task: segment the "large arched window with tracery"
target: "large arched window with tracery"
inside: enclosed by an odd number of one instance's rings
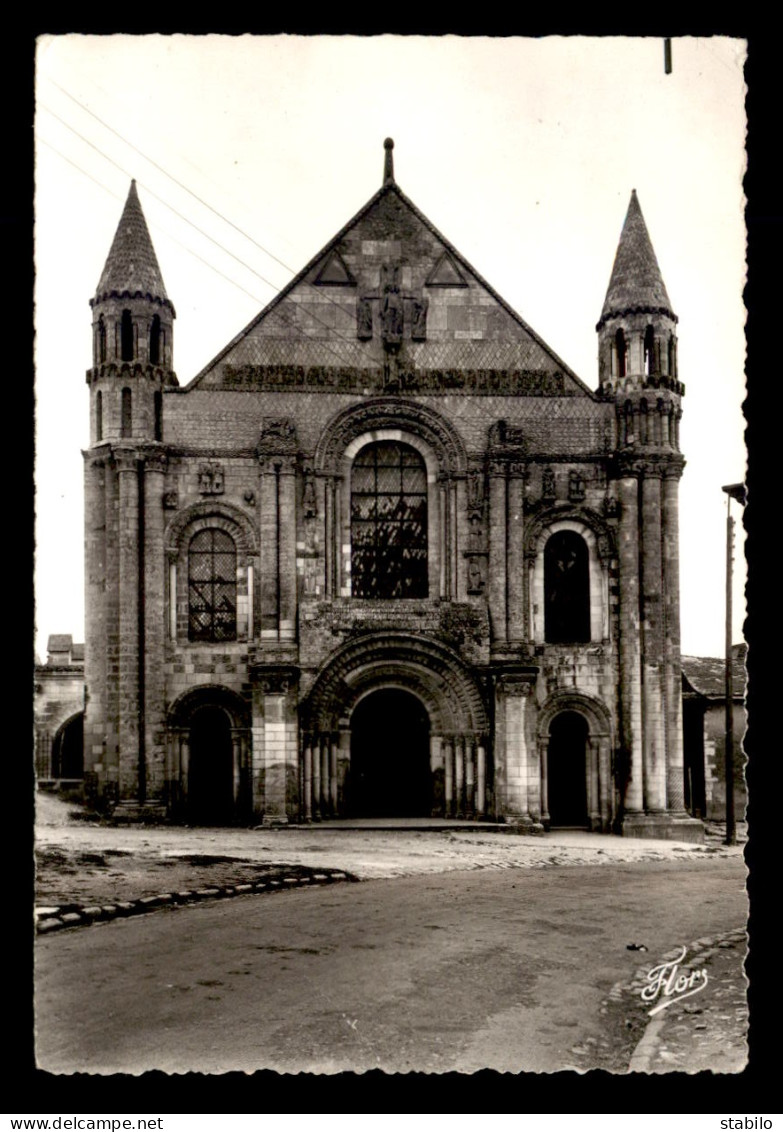
[[[195,534],[190,542],[188,552],[188,602],[189,624],[188,634],[191,641],[224,641],[235,640],[237,635],[237,564],[236,547],[232,538],[222,530],[210,527]]]
[[[590,588],[588,547],[581,535],[571,530],[561,530],[553,533],[547,542],[544,551],[544,574],[545,640],[551,643],[581,643],[591,641],[590,612]]]
[[[427,470],[422,456],[412,446],[396,441],[386,440],[366,445],[353,460],[351,477],[351,591],[354,598],[423,598],[428,596]]]

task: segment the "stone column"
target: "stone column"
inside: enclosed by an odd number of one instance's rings
[[[281,640],[293,640],[296,634],[297,606],[296,533],[297,529],[295,461],[292,456],[280,461],[279,476],[279,557],[277,565],[280,573],[279,585],[280,595],[280,613],[279,632]]]
[[[167,565],[164,547],[164,522],[163,499],[167,460],[164,452],[146,453],[144,465],[144,508],[145,512],[144,535],[144,678],[145,755],[147,770],[147,801],[161,803],[164,795],[166,714],[165,707],[165,594]]]
[[[455,813],[454,796],[454,740],[452,736],[444,735],[442,741],[442,747],[444,762],[444,811],[446,817],[453,817]]]
[[[263,825],[285,824],[299,813],[299,749],[297,699],[297,670],[291,667],[260,665],[252,671],[255,678],[254,695],[254,730],[257,734],[263,783]]]
[[[678,518],[678,487],[682,468],[679,464],[667,468],[663,482],[663,575],[664,597],[664,642],[667,768],[667,806],[670,811],[685,815],[681,660],[680,651],[679,523]]]
[[[303,805],[304,819],[308,822],[312,820],[313,811],[312,800],[313,764],[312,738],[310,734],[304,736],[303,769]]]
[[[280,555],[279,538],[279,470],[275,469],[270,459],[261,460],[259,499],[259,521],[260,573],[257,588],[259,597],[260,625],[260,641],[279,639],[280,599],[278,565]]]
[[[643,809],[642,760],[641,661],[639,642],[640,627],[639,576],[638,482],[636,476],[628,474],[620,480],[619,491],[621,508],[619,530],[619,596],[620,632],[619,649],[622,752],[627,763],[626,770],[630,776],[625,790],[624,807],[627,813],[641,813]]]
[[[330,800],[330,741],[328,733],[323,733],[320,738],[320,759],[321,763],[320,786],[320,810],[322,817],[330,816],[329,804]]]
[[[454,777],[455,811],[456,817],[461,818],[465,816],[465,739],[463,735],[456,735],[453,743],[454,757]]]
[[[642,685],[643,693],[643,774],[645,811],[653,813],[663,812],[666,808],[666,742],[663,691],[663,666],[661,502],[661,478],[658,468],[647,468],[642,483],[642,596],[644,616],[643,629]]]
[[[502,809],[506,821],[516,824],[523,828],[540,829],[540,824],[531,817],[530,810],[531,777],[534,772],[538,779],[539,769],[535,757],[531,757],[528,736],[530,729],[528,718],[534,687],[534,673],[508,672],[498,674],[496,689],[496,723],[498,711],[502,714],[503,720],[500,736],[504,745],[503,758],[505,769],[504,791]]]
[[[508,601],[508,635],[510,640],[522,642],[525,635],[525,610],[524,518],[525,465],[515,461],[509,465],[510,477],[508,483],[509,488],[508,539],[507,585]]]
[[[313,735],[312,758],[312,816],[314,820],[320,820],[322,815],[321,806],[321,743],[320,734]]]
[[[109,797],[115,802],[119,797],[119,601],[119,497],[118,476],[115,463],[107,458],[105,465],[105,591],[104,598],[106,653],[106,689],[103,740],[105,752],[103,777]]]
[[[445,791],[443,741],[441,736],[433,734],[430,739],[430,769],[432,785],[432,806],[431,813],[433,817],[445,817]]]
[[[489,532],[488,597],[493,641],[505,641],[507,634],[506,623],[507,611],[506,606],[507,564],[507,503],[506,494],[507,484],[505,463],[501,461],[493,461],[490,466],[489,493]]]
[[[476,811],[475,792],[475,745],[473,736],[465,736],[465,813],[467,817],[473,817]]]
[[[486,814],[487,810],[486,795],[486,749],[483,740],[479,739],[476,750],[476,817],[483,818]]]
[[[185,730],[181,730],[179,737],[179,769],[180,801],[183,808],[187,805],[189,782],[189,762],[190,754],[189,733]]]
[[[105,743],[107,706],[106,571],[106,469],[104,459],[84,452],[85,579],[85,669],[84,770],[95,773],[100,784],[105,780]]]
[[[119,479],[119,770],[119,801],[124,802],[138,802],[142,800],[145,786],[139,775],[140,734],[139,727],[140,704],[139,697],[139,581],[139,468],[137,454],[132,450],[117,450],[115,454]]]
[[[544,738],[539,738],[538,743],[538,750],[540,767],[541,785],[541,821],[546,824],[549,824],[550,816],[548,809],[548,739]]]

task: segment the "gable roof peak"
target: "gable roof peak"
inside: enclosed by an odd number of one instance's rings
[[[606,319],[634,311],[649,311],[653,313],[667,313],[674,317],[670,302],[635,189],[633,189],[622,230],[602,311],[600,326]]]
[[[115,235],[96,290],[96,301],[113,294],[119,296],[140,294],[162,302],[169,303],[159,266],[137,191],[135,178],[133,178]]]

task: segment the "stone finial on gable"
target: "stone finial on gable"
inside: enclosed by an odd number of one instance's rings
[[[393,154],[394,142],[392,138],[386,138],[384,141],[384,164],[383,183],[394,182]]]

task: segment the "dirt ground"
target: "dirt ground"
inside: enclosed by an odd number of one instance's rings
[[[742,846],[726,847],[713,837],[703,845],[626,839],[566,831],[535,837],[481,831],[427,830],[416,828],[393,830],[343,830],[318,827],[282,829],[192,828],[184,826],[116,826],[88,819],[83,809],[41,792],[36,797],[36,906],[103,905],[183,890],[248,883],[287,869],[292,875],[303,870],[338,869],[360,879],[398,877],[465,869],[536,868],[558,865],[578,866],[654,860],[709,860],[724,856],[741,856]]]

